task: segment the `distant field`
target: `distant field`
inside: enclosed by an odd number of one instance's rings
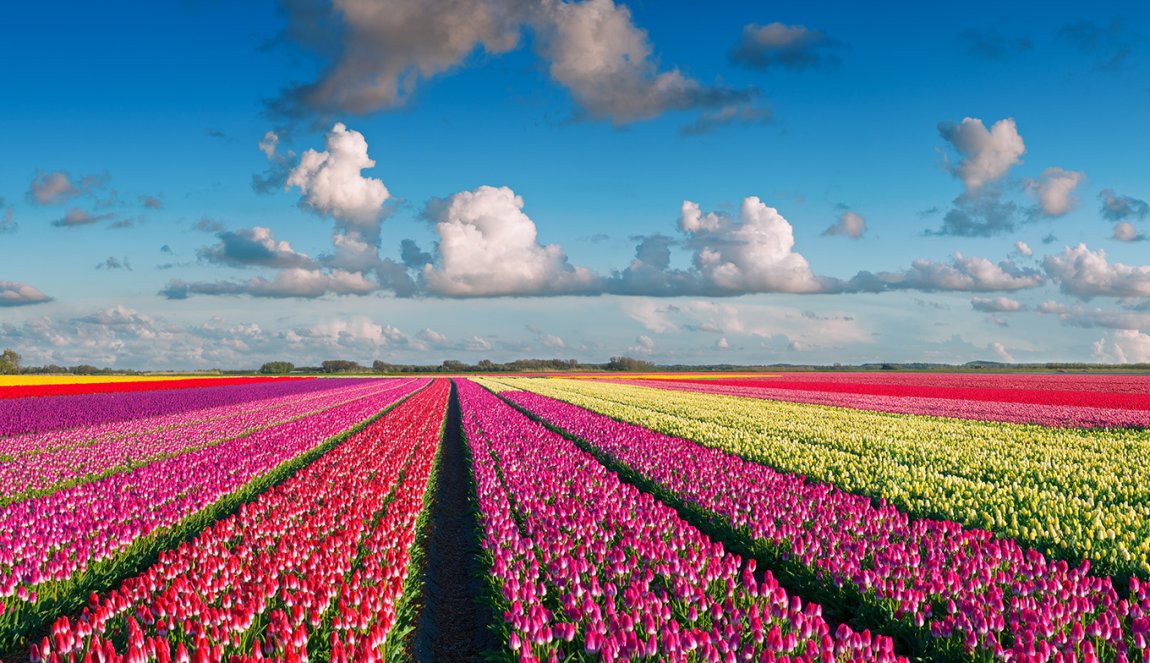
[[[0,658],[6,660],[368,661],[373,660],[642,661],[1150,660],[1150,376],[894,373],[605,373],[572,375],[306,379],[172,377],[8,380],[0,383],[0,422]]]

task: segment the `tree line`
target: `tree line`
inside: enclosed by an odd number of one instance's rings
[[[325,360],[318,366],[297,366],[288,361],[274,361],[263,364],[258,372],[262,374],[281,375],[292,373],[360,374],[367,373],[395,374],[412,373],[519,372],[607,371],[641,371],[656,370],[656,365],[649,361],[623,356],[611,357],[607,363],[585,363],[572,359],[519,359],[504,363],[497,363],[485,358],[473,364],[457,360],[446,360],[439,364],[407,364],[393,363],[377,360],[369,367],[350,360]]]

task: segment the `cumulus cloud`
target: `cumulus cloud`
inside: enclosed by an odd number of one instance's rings
[[[257,226],[250,228],[244,228],[234,231],[222,231],[216,234],[220,243],[198,249],[197,254],[200,259],[211,263],[235,267],[252,267],[256,266],[280,268],[298,268],[315,266],[311,258],[292,249],[289,242],[274,240],[271,228]]]
[[[830,38],[821,30],[808,28],[802,25],[787,25],[777,21],[766,25],[751,24],[745,26],[739,41],[729,54],[731,61],[736,64],[764,71],[777,68],[799,71],[810,69],[828,69],[836,67],[841,62],[835,51],[839,46],[838,42]]]
[[[1049,255],[1044,258],[1043,267],[1052,279],[1058,282],[1062,292],[1087,300],[1097,296],[1130,297],[1150,297],[1150,266],[1133,266],[1120,263],[1110,263],[1104,250],[1090,251],[1085,244],[1080,243],[1074,247],[1065,247],[1062,253]]]
[[[1100,339],[1093,345],[1094,355],[1103,360],[1124,364],[1131,363],[1145,363],[1150,362],[1150,334],[1143,333],[1137,330],[1120,330]]]
[[[953,207],[945,214],[942,227],[926,234],[966,236],[988,236],[1005,233],[1014,229],[1019,208],[1017,204],[1004,198],[1004,180],[1014,166],[1021,163],[1021,157],[1025,152],[1025,145],[1012,117],[1000,120],[987,129],[981,119],[967,117],[957,124],[946,122],[938,124],[939,134],[952,146],[959,157],[957,161],[948,156],[944,157],[947,170],[964,184],[964,192],[955,199]]]
[[[716,227],[701,227],[695,231],[688,231],[690,244],[695,250],[694,263],[704,281],[718,291],[811,293],[827,289],[828,284],[814,275],[806,259],[794,251],[794,239],[792,226],[777,210],[764,204],[758,197],[751,196],[744,199],[740,209],[739,221],[725,219]],[[681,227],[687,228],[686,220],[681,220]]]
[[[374,352],[383,347],[396,344],[405,345],[409,342],[407,335],[394,326],[376,323],[366,316],[358,315],[327,320],[310,326],[293,329],[289,334],[290,340],[305,339],[319,342],[319,346],[355,351]]]
[[[1138,231],[1136,227],[1132,224],[1127,222],[1120,222],[1115,225],[1113,232],[1112,238],[1119,241],[1126,242],[1135,242],[1144,241],[1148,239],[1147,235]]]
[[[1033,251],[1031,247],[1025,242],[1021,240],[1017,240],[1014,245],[1016,251],[1022,255],[1026,257],[1033,257]]]
[[[996,264],[986,258],[964,255],[957,251],[949,263],[920,259],[913,261],[910,269],[898,272],[883,272],[873,275],[862,273],[852,281],[858,290],[911,289],[926,291],[956,291],[977,292],[1010,291],[1032,288],[1044,285],[1046,278],[1037,269],[1020,267],[1010,260],[1004,260]]]
[[[52,226],[67,228],[71,228],[95,224],[113,217],[111,213],[99,214],[93,214],[78,208],[69,208],[64,216],[59,219],[52,221]]]
[[[1085,173],[1077,171],[1068,171],[1058,167],[1052,167],[1044,170],[1038,180],[1029,179],[1025,181],[1024,185],[1028,193],[1034,196],[1038,203],[1038,209],[1044,216],[1055,217],[1064,215],[1076,206],[1078,201],[1074,194],[1076,189],[1085,179]]]
[[[848,237],[852,239],[858,239],[865,233],[867,226],[864,217],[850,210],[843,212],[840,216],[838,221],[827,228],[823,233],[824,236],[833,236],[840,235]]]
[[[654,341],[650,336],[644,335],[636,336],[635,344],[629,347],[628,351],[639,354],[648,355],[652,353],[655,349],[656,345]]]
[[[945,122],[938,125],[940,135],[953,146],[960,156],[958,162],[946,164],[951,173],[963,182],[967,195],[977,194],[983,187],[1004,177],[1012,167],[1021,163],[1021,157],[1027,150],[1013,118],[1000,119],[988,130],[981,119],[967,117],[957,124]]]
[[[1114,190],[1107,188],[1101,191],[1099,195],[1101,203],[1100,213],[1106,220],[1118,222],[1132,219],[1143,220],[1150,216],[1150,206],[1147,202],[1131,196],[1118,194]]]
[[[536,225],[523,211],[524,201],[509,188],[482,186],[474,190],[457,193],[439,204],[430,206],[427,213],[434,221],[439,238],[437,263],[424,265],[422,274],[428,289],[435,294],[454,297],[538,295],[591,293],[597,291],[599,279],[589,270],[572,266],[559,245],[543,245],[538,242]]]
[[[48,302],[52,299],[36,288],[28,284],[14,281],[0,281],[0,307],[14,307]]]
[[[420,339],[434,346],[446,346],[450,344],[450,339],[444,334],[429,328],[425,328],[418,332],[416,336]]]
[[[993,313],[1019,312],[1025,308],[1019,301],[1006,297],[1001,296],[994,298],[989,298],[975,297],[971,299],[971,306],[973,310],[982,312]]]
[[[319,213],[329,215],[374,238],[383,210],[383,205],[391,197],[388,189],[380,179],[362,176],[362,170],[373,168],[377,163],[368,156],[368,143],[361,133],[348,129],[343,123],[336,123],[326,137],[324,152],[310,149],[303,153],[297,166],[291,170],[286,182],[288,187],[298,187],[302,195],[301,203]]]
[[[1015,363],[1015,359],[1001,342],[993,342],[990,347],[998,360],[1008,363]]]

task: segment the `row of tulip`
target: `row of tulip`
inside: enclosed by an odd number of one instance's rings
[[[691,392],[706,393],[888,412],[895,413],[1051,426],[1090,428],[1150,428],[1150,411],[1097,407],[1059,405],[968,400],[958,397],[954,398],[871,395],[867,394],[771,388],[767,382],[761,387],[745,386],[730,380],[721,385],[709,380],[680,381],[662,380],[614,380],[621,383]],[[961,390],[951,390],[961,396]]]
[[[79,615],[57,619],[46,636],[31,646],[32,660],[88,656],[106,661],[309,660],[309,653],[335,662],[380,660],[386,645],[408,565],[408,552],[440,439],[450,387],[448,380],[437,381],[284,481],[175,549],[162,553],[157,563],[104,596],[93,595]]]
[[[246,386],[266,382],[280,382],[315,379],[307,377],[234,377],[228,378],[212,377],[160,379],[129,379],[100,382],[75,382],[70,380],[61,382],[13,384],[0,384],[0,399],[43,397],[81,394],[179,390],[197,388],[242,385]]]
[[[953,388],[960,387],[1007,389],[1037,389],[1061,391],[1150,394],[1150,376],[1144,374],[1050,373],[948,373],[926,372],[921,373],[884,371],[866,372],[821,372],[799,372],[753,376],[749,374],[706,374],[710,377],[753,377],[761,378],[778,376],[790,380],[807,380],[819,382],[837,382],[853,384],[879,384]]]
[[[745,563],[678,517],[675,511],[621,480],[572,443],[526,417],[473,381],[457,382],[465,438],[470,451],[486,551],[490,556],[496,603],[503,612],[507,646],[520,661],[559,661],[590,654],[604,661],[645,659],[670,661],[777,660],[808,661],[859,660],[896,660],[891,639],[841,626],[833,633],[821,616],[821,607],[788,595],[769,572],[757,580],[753,561]]]
[[[138,570],[133,565],[183,539],[188,533],[214,518],[222,507],[254,489],[260,489],[287,464],[291,464],[425,385],[427,381],[409,381],[398,390],[388,380],[380,380],[375,391],[361,398],[313,415],[185,454],[156,461],[130,471],[0,507],[0,601],[8,604],[0,616],[0,651],[41,622],[63,612],[79,596]]]
[[[0,441],[0,447],[19,453],[0,463],[0,505],[37,495],[43,495],[65,486],[75,485],[117,472],[123,472],[153,461],[198,449],[319,412],[359,398],[375,389],[371,384],[358,384],[323,391],[241,403],[159,417],[110,423],[90,428],[50,431],[36,435],[17,436]],[[37,454],[28,450],[38,443],[41,449]],[[393,388],[403,389],[403,381],[398,381]]]
[[[650,485],[673,504],[698,512],[702,520],[718,524],[727,539],[756,552],[818,595],[850,603],[860,600],[881,631],[906,633],[920,655],[932,658],[969,658],[988,654],[999,660],[1044,661],[1056,656],[1085,658],[1100,655],[1110,660],[1143,660],[1150,652],[1135,636],[1131,602],[1120,599],[1110,579],[1088,575],[1089,564],[1075,569],[982,530],[966,529],[950,521],[912,520],[892,506],[774,470],[721,451],[606,417],[561,401],[522,391],[503,391],[500,396],[580,440]]]
[[[92,426],[110,422],[158,416],[227,405],[248,401],[336,388],[348,381],[315,379],[269,382],[223,386],[210,386],[187,390],[87,394],[46,398],[12,399],[0,400],[0,438],[29,433],[42,433],[49,430]]]
[[[507,379],[509,385],[561,399],[611,417],[725,450],[784,472],[801,474],[848,491],[885,499],[916,517],[937,518],[991,531],[1060,559],[1090,559],[1103,574],[1150,574],[1150,433],[1144,431],[1067,429],[901,415],[583,381],[552,379]]]
[[[967,401],[1049,405],[1067,407],[1096,407],[1150,411],[1150,393],[1138,392],[1075,391],[1071,390],[1009,388],[981,386],[968,386],[958,387],[931,385],[848,382],[807,379],[795,380],[780,377],[768,379],[734,379],[686,380],[682,382],[753,388],[766,388],[785,391],[812,391],[833,393],[859,394],[890,397],[957,399]]]

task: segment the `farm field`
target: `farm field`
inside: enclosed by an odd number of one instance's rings
[[[0,398],[0,658],[5,661],[368,661],[423,660],[589,661],[1150,661],[1150,378],[1107,375],[815,374],[580,375],[290,379],[187,379],[0,384],[29,392]]]

